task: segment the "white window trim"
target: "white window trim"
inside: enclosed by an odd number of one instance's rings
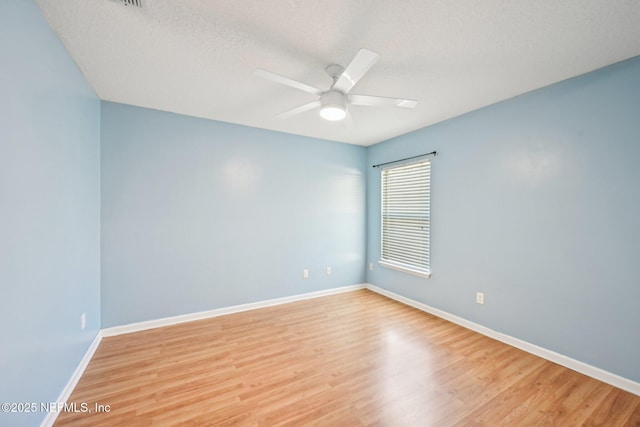
[[[420,270],[404,265],[390,262],[383,260],[379,260],[378,262],[380,266],[392,269],[410,274],[424,278],[431,278],[431,271]]]

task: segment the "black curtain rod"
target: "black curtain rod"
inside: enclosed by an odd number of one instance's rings
[[[419,155],[401,159],[393,161],[383,163],[374,165],[372,167],[374,168],[386,165],[413,159],[416,158],[423,157],[431,155],[436,156],[437,152],[433,151],[431,152]]]

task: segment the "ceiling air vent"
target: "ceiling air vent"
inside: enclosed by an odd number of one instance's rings
[[[134,6],[140,8],[142,7],[142,0],[115,0],[117,1],[125,5],[126,6],[130,6],[128,5]]]

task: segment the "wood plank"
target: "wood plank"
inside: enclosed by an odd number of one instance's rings
[[[640,426],[640,397],[626,392],[367,290],[362,290],[102,339],[103,340],[71,396],[69,402],[109,405],[109,412],[61,413],[55,426],[112,426],[235,425],[250,426],[349,425],[491,426],[512,425],[575,425]]]

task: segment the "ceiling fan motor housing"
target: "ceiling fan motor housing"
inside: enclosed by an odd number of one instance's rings
[[[346,110],[347,96],[342,92],[335,90],[330,90],[323,93],[321,97],[321,106],[320,115],[327,120],[342,120],[346,115]]]

